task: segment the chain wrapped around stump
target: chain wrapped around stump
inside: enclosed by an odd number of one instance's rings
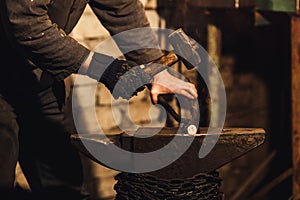
[[[115,200],[167,200],[171,199],[194,200],[222,200],[223,196],[223,193],[219,191],[221,184],[221,180],[217,171],[214,171],[210,173],[200,173],[191,178],[183,179],[174,179],[168,180],[146,174],[120,173],[114,178],[118,181],[117,182],[114,187],[117,194]]]

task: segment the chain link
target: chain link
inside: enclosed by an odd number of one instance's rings
[[[204,173],[198,174],[192,178],[182,179],[175,179],[169,180],[163,179],[145,174],[121,173],[114,177],[117,182],[114,187],[117,194],[116,196],[116,200],[172,200],[176,199],[185,200],[222,200],[223,193],[219,191],[222,180],[219,177],[219,173],[215,171],[211,173]]]

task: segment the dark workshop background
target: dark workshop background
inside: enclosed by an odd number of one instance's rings
[[[240,1],[239,8],[233,7],[233,1],[199,1],[195,0],[187,1],[178,0],[168,1],[158,0],[159,14],[166,19],[167,27],[175,29],[183,28],[186,33],[200,43],[204,48],[209,46],[208,26],[213,25],[218,29],[221,39],[219,43],[220,51],[220,71],[224,82],[227,95],[227,112],[225,126],[230,127],[261,127],[265,129],[267,134],[267,139],[265,144],[221,168],[220,172],[223,179],[223,190],[227,199],[289,199],[292,195],[292,177],[291,173],[292,161],[291,115],[291,12],[272,10],[272,6],[266,4],[276,3],[276,1],[264,1],[255,3],[250,1]],[[292,10],[291,2],[285,0],[286,5],[282,5],[282,11],[287,7]],[[260,4],[262,9],[257,8]]]

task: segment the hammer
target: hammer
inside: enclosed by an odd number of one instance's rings
[[[199,65],[201,61],[200,54],[198,51],[199,47],[195,40],[189,38],[181,28],[179,28],[168,36],[170,42],[174,49],[173,53],[174,52],[177,56],[184,64],[189,70],[190,70]],[[200,115],[199,107],[197,99],[193,100],[188,99],[182,95],[178,95],[179,102],[183,105],[187,105],[190,109],[187,109],[187,116],[182,117],[174,111],[174,110],[163,97],[165,95],[158,95],[158,103],[162,105],[166,110],[176,121],[180,123],[180,129],[182,129],[183,133],[192,134],[197,134],[199,127],[199,113]]]

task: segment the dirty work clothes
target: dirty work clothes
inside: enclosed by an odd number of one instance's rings
[[[78,21],[88,2],[100,21],[112,35],[135,28],[150,27],[141,3],[137,0],[9,0],[0,0],[0,6],[0,94],[2,94],[0,112],[0,170],[0,186],[6,185],[12,187],[14,168],[18,157],[18,150],[20,150],[20,162],[33,190],[37,191],[49,188],[58,188],[78,192],[82,177],[81,165],[77,153],[70,144],[68,134],[73,131],[67,130],[66,116],[64,116],[65,108],[65,95],[62,80],[77,71],[89,53],[88,49],[80,44],[75,40],[68,36]],[[155,60],[164,54],[159,50],[153,49],[143,49],[127,53],[126,58],[140,64]],[[157,42],[151,33],[140,33],[136,41],[151,44]],[[126,49],[129,43],[125,38],[119,38],[118,46],[122,49]],[[36,73],[37,68],[44,71]]]
[[[32,88],[22,88],[22,90],[15,90],[13,94],[10,94],[5,97],[0,96],[0,186],[4,189],[12,189],[13,187],[16,162],[19,160],[23,171],[35,195],[41,195],[39,199],[58,199],[64,195],[70,199],[82,199],[80,192],[82,181],[82,170],[81,161],[77,151],[71,144],[69,138],[69,133],[75,132],[70,114],[65,115],[64,113],[67,109],[65,102],[65,89],[64,82],[56,82],[50,87],[38,92]]]
[[[62,80],[71,74],[76,73],[83,62],[89,53],[89,50],[68,35],[77,23],[84,10],[88,2],[95,14],[107,30],[113,35],[136,28],[149,27],[149,22],[146,16],[141,3],[139,0],[39,0],[2,0],[0,3],[0,41],[1,43],[0,50],[5,54],[1,56],[1,62],[9,63],[13,60],[29,60],[34,66],[38,66],[52,75],[58,80]],[[146,48],[127,53],[125,57],[139,64],[144,64],[157,59],[163,55],[161,50]],[[159,47],[156,37],[149,31],[146,33],[139,33],[137,37],[132,38],[128,42],[128,37],[118,38],[118,46],[122,49],[128,50],[128,45],[138,42],[149,44]],[[3,66],[0,70],[6,70]]]

